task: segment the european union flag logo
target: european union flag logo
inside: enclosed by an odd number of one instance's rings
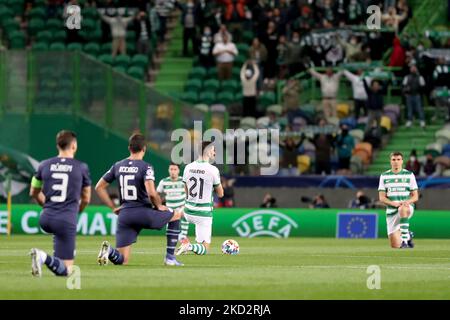
[[[378,213],[367,213],[363,214],[359,213],[338,213],[337,230],[337,238],[377,238],[378,232]]]

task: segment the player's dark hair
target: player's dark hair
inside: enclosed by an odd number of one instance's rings
[[[172,162],[171,162],[169,166],[178,166],[176,167],[180,168],[179,165],[179,164]]]
[[[212,146],[212,142],[210,141],[202,141],[201,145],[200,146],[200,151],[201,155],[204,155],[205,150],[209,147]]]
[[[56,141],[57,145],[61,150],[65,150],[69,148],[69,147],[75,139],[76,141],[76,134],[72,131],[66,130],[62,130],[58,132],[56,136]]]
[[[394,156],[401,156],[403,160],[403,158],[404,158],[402,153],[398,151],[394,152],[393,151],[390,155],[390,159],[391,158]]]
[[[137,153],[143,150],[146,145],[146,141],[145,136],[139,133],[134,133],[129,139],[129,150],[133,153]]]

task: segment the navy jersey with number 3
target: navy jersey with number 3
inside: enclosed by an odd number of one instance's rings
[[[140,160],[135,160],[125,159],[114,164],[110,169],[103,177],[106,182],[110,183],[117,179],[119,190],[121,208],[127,208],[147,206],[151,205],[145,186],[145,181],[150,180],[155,181],[153,168],[147,162]]]
[[[39,166],[35,178],[43,183],[42,187],[42,191],[45,196],[44,212],[49,215],[58,218],[72,220],[76,222],[76,217],[78,212],[82,189],[91,185],[88,166],[84,163],[72,158],[66,158],[54,157],[43,161]]]

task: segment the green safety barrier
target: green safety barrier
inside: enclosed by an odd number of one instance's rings
[[[278,238],[299,237],[335,237],[337,229],[337,217],[339,213],[355,213],[359,214],[370,213],[378,213],[378,238],[386,238],[386,227],[385,214],[383,210],[323,209],[272,209],[250,208],[221,208],[214,210],[213,227],[213,235],[218,236],[241,237],[249,237],[266,236]],[[410,222],[410,227],[414,232],[417,238],[450,238],[450,211],[437,211],[417,210]],[[79,215],[77,230],[79,235],[112,235],[116,234],[117,217],[109,208],[102,206],[88,206],[85,211]],[[38,226],[39,215],[42,209],[36,205],[12,205],[12,234],[39,234],[44,232]],[[6,205],[0,205],[0,234],[6,234],[7,214]],[[164,235],[166,230],[143,230],[141,234],[146,235]],[[193,235],[194,229],[191,224],[188,234]]]

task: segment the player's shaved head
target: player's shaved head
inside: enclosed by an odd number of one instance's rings
[[[57,134],[56,139],[56,141],[57,145],[60,150],[67,150],[76,139],[76,134],[72,131],[66,130],[62,130]]]
[[[129,148],[130,152],[135,153],[137,153],[143,151],[146,146],[146,141],[145,136],[139,133],[135,133],[137,134],[133,134],[129,139]]]

